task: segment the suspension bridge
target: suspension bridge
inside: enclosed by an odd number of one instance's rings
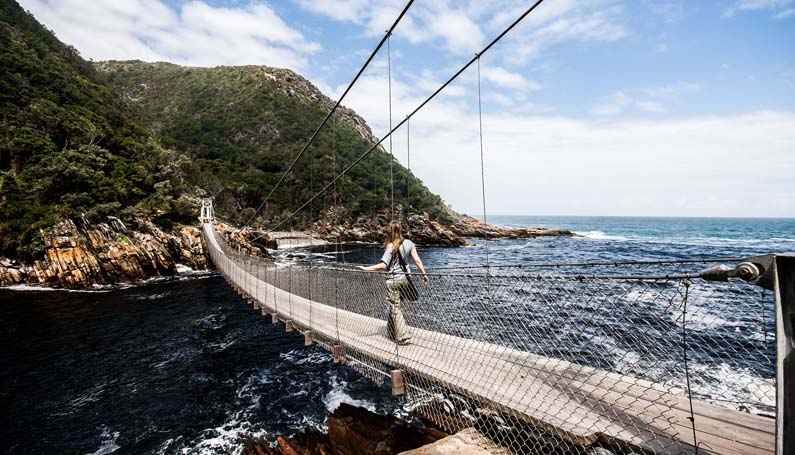
[[[240,252],[217,231],[211,200],[203,202],[200,217],[205,248],[218,271],[242,297],[274,323],[284,323],[286,332],[303,332],[306,345],[318,344],[332,352],[334,363],[346,363],[379,383],[389,382],[393,394],[426,419],[451,432],[474,428],[482,437],[481,444],[494,453],[537,454],[599,454],[602,448],[617,454],[795,454],[793,328],[795,321],[795,255],[768,255],[749,258],[725,258],[597,263],[491,264],[476,266],[437,269],[428,273],[430,284],[419,286],[418,299],[402,303],[413,338],[408,346],[393,342],[387,333],[386,275],[358,270],[348,265],[284,265]],[[390,184],[387,200],[396,216],[391,135],[405,125],[409,147],[409,120],[471,66],[476,66],[483,219],[487,216],[480,78],[481,57],[544,1],[538,0],[396,125],[392,125],[390,36],[411,6],[410,0],[330,111],[242,228],[248,228],[302,157],[383,45],[387,46],[389,93],[389,132],[337,173],[335,143],[332,139],[333,177],[317,192],[260,235],[271,235],[331,189],[337,206],[337,181],[389,138]]]
[[[692,454],[775,454],[776,418],[775,355],[766,334],[774,317],[772,294],[757,286],[771,282],[772,257],[751,258],[730,268],[725,260],[673,261],[667,264],[649,263],[554,265],[555,274],[531,273],[523,268],[432,272],[429,286],[420,286],[420,299],[405,310],[413,335],[410,346],[398,345],[387,336],[385,275],[338,267],[286,266],[235,251],[215,229],[209,202],[203,209],[203,235],[210,257],[221,274],[254,308],[284,324],[287,331],[302,331],[306,345],[318,344],[332,351],[335,363],[346,362],[374,380],[391,382],[392,393],[415,405],[419,413],[451,432],[475,426],[496,446],[510,453],[588,453],[590,447],[608,447],[619,453]],[[720,383],[711,391],[693,384],[705,384],[708,370],[686,371],[688,360],[747,374],[744,398],[723,395]],[[745,314],[743,327],[755,327],[759,331],[720,346],[710,345],[704,329],[721,330],[729,313]],[[596,335],[624,339],[640,354],[628,355],[619,345],[601,344],[601,353],[585,342]],[[666,274],[630,275],[625,271],[651,265],[668,267]],[[793,257],[783,256],[776,258],[792,274]],[[720,264],[698,272],[693,265]],[[612,363],[599,362],[598,357],[620,359]],[[766,321],[762,314],[767,308],[772,313]]]

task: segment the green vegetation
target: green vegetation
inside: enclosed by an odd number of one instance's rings
[[[39,242],[39,229],[51,226],[64,218],[84,215],[90,219],[112,214],[129,217],[136,213],[151,216],[163,225],[195,219],[195,209],[185,196],[193,164],[179,153],[164,149],[146,130],[130,120],[125,107],[114,92],[98,81],[92,64],[83,60],[75,49],[63,44],[13,1],[0,0],[0,151],[0,254],[13,257],[33,255]]]
[[[188,68],[166,63],[120,62],[105,62],[97,65],[106,75],[106,83],[119,91],[138,109],[140,123],[149,126],[162,144],[187,152],[204,173],[197,184],[214,196],[216,213],[237,223],[245,222],[278,180],[330,109],[333,103],[302,77],[288,70],[258,66],[203,68]],[[263,225],[282,219],[325,186],[334,177],[334,160],[339,171],[372,146],[372,139],[357,132],[355,125],[364,125],[364,121],[347,109],[327,125],[269,201],[267,213],[256,222]],[[343,178],[337,187],[338,201],[355,215],[372,213],[389,205],[389,154],[380,149],[375,151]],[[442,201],[397,162],[394,162],[395,200],[413,211],[428,212],[432,217],[444,219],[450,216]],[[325,208],[334,205],[333,195],[330,191],[296,217],[293,227],[303,226]]]
[[[287,70],[264,67],[187,68],[164,63],[120,62],[91,63],[83,60],[75,49],[62,43],[13,0],[0,0],[0,247],[0,256],[29,259],[39,254],[40,231],[68,217],[86,216],[91,222],[112,214],[129,221],[143,216],[163,227],[195,222],[199,197],[213,196],[217,215],[236,224],[246,220],[268,193],[331,107],[331,101],[303,78]],[[322,133],[271,198],[267,208],[254,224],[266,225],[285,217],[330,181],[335,171],[344,168],[373,144],[363,120],[346,109]],[[372,214],[389,206],[389,155],[379,148],[337,183],[337,201],[353,215]],[[415,212],[428,212],[434,219],[448,220],[452,216],[441,200],[398,163],[394,164],[395,200]],[[322,210],[335,204],[331,190],[289,224],[297,229],[317,218]]]

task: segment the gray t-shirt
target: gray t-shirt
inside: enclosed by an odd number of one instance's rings
[[[387,272],[393,275],[389,278],[393,280],[398,280],[405,277],[399,259],[395,256],[393,264],[393,248],[391,244],[386,246],[384,254],[381,259],[387,266]],[[399,248],[400,253],[406,265],[409,272],[411,272],[409,265],[409,258],[411,257],[411,253],[415,248],[414,243],[410,240],[404,240]]]

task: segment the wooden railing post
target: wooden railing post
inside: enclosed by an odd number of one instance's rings
[[[392,396],[401,396],[405,394],[405,382],[402,370],[392,370],[390,373],[391,377],[392,389]]]

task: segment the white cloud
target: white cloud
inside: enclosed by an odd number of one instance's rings
[[[411,85],[419,94],[429,95],[441,86],[443,82],[442,77],[448,77],[449,73],[442,76],[437,75],[427,69],[423,69],[420,74],[406,74],[406,77],[411,81]],[[447,87],[444,92],[446,96],[463,96],[469,93],[469,92],[465,86],[459,84],[455,84]]]
[[[444,40],[448,49],[455,52],[464,53],[473,53],[479,51],[483,45],[485,38],[478,25],[473,22],[464,12],[444,8],[437,11],[429,12],[425,13],[428,25],[428,30],[433,37],[439,37]]]
[[[791,4],[795,2],[795,0],[737,0],[735,4],[725,10],[721,17],[725,18],[729,18],[734,16],[736,12],[743,11],[774,10]]]
[[[658,102],[654,101],[636,101],[635,104],[637,108],[645,112],[658,113],[664,112],[665,110],[664,106]]]
[[[795,8],[789,8],[783,11],[782,11],[775,15],[776,20],[777,19],[784,19],[788,18],[795,17]]]
[[[663,43],[658,43],[654,48],[654,52],[657,53],[664,53],[669,52],[670,48],[667,44]]]
[[[455,3],[444,0],[434,0],[413,5],[408,14],[399,25],[395,34],[414,43],[438,43],[447,51],[458,54],[471,54],[480,50],[487,40],[499,32],[529,7],[528,3],[522,0],[478,1]],[[536,56],[538,52],[554,44],[569,41],[614,41],[628,35],[619,21],[622,11],[615,0],[558,0],[540,5],[508,38],[514,42],[509,58],[506,53],[505,62],[512,64],[519,63]],[[349,22],[364,26],[368,35],[374,36],[381,35],[398,14],[403,1],[349,0],[338,2],[331,0],[294,0],[303,8],[314,13],[323,15],[336,21]],[[484,23],[490,34],[484,33],[479,23]]]
[[[500,93],[495,92],[491,92],[484,95],[485,100],[494,102],[501,106],[506,107],[512,107],[514,104],[514,100],[510,97]]]
[[[686,93],[690,93],[700,91],[702,87],[701,83],[685,82],[680,82],[675,84],[669,85],[651,87],[644,90],[643,91],[647,96],[658,98],[674,98]]]
[[[322,14],[336,21],[342,21],[359,22],[371,5],[368,0],[297,0],[297,3],[303,8],[316,13]]]
[[[623,92],[620,91],[615,93],[602,102],[602,103],[591,109],[591,113],[595,115],[615,115],[621,113],[627,108],[635,103],[634,99]]]
[[[683,0],[674,0],[670,1],[665,1],[652,3],[650,6],[651,12],[662,18],[664,22],[671,24],[681,21],[686,15],[686,9]]]
[[[789,69],[780,73],[779,75],[789,86],[794,87],[795,87],[795,69]]]
[[[642,112],[651,113],[661,113],[666,111],[665,106],[658,101],[637,99],[622,91],[618,91],[610,96],[605,98],[602,102],[590,110],[590,113],[599,116],[612,116],[620,114],[631,108]]]
[[[473,53],[479,50],[484,40],[484,35],[472,16],[463,8],[452,6],[445,1],[432,1],[413,5],[396,29],[396,34],[415,44],[435,42],[439,42],[449,51],[461,54]],[[339,22],[348,22],[364,26],[366,36],[381,36],[390,27],[405,5],[404,0],[346,0],[342,1],[330,0],[294,0],[305,10],[322,15]]]
[[[621,23],[622,7],[615,1],[577,1],[563,0],[559,2],[544,3],[525,20],[507,39],[511,42],[510,51],[502,54],[506,63],[513,65],[522,64],[539,56],[541,52],[557,44],[568,42],[613,42],[625,37],[629,34]],[[505,14],[492,22],[496,26],[502,25],[504,19],[518,16],[517,11],[515,15]]]
[[[529,80],[520,74],[506,70],[502,67],[496,66],[498,67],[489,67],[482,69],[482,75],[483,79],[490,81],[502,87],[519,91],[526,91],[537,90],[541,88],[540,84]]]
[[[162,60],[192,66],[258,64],[299,69],[306,67],[308,55],[321,49],[318,44],[305,39],[301,33],[288,25],[266,4],[252,4],[244,8],[228,8],[214,7],[200,1],[185,2],[176,11],[160,0],[115,0],[111,2],[87,2],[80,0],[22,0],[22,5],[33,13],[36,18],[55,31],[59,38],[79,49],[84,56],[96,60],[116,60],[139,59],[150,61]]]
[[[651,120],[598,118],[592,121],[532,112],[523,115],[512,109],[483,114],[486,183],[489,211],[493,214],[531,214],[717,216],[795,216],[795,189],[790,178],[795,172],[795,156],[790,151],[795,140],[795,112],[760,111],[741,115],[710,116]],[[447,96],[433,101],[411,120],[411,169],[433,190],[460,211],[476,213],[480,206],[478,130],[477,111],[458,97]],[[345,103],[367,118],[377,136],[382,136],[389,126],[385,106],[386,87],[384,78],[367,77]],[[398,80],[393,83],[393,117],[400,120],[428,95],[417,91],[414,84]],[[655,99],[638,100],[623,91],[611,99],[620,108],[657,111],[663,108]],[[395,157],[406,164],[406,129],[397,132],[393,141]],[[511,101],[489,91],[483,97],[499,104]],[[753,188],[737,192],[737,181],[754,181]],[[461,83],[471,89],[472,80]]]
[[[667,110],[664,102],[670,103],[680,101],[682,94],[697,92],[702,89],[702,84],[691,82],[680,82],[675,84],[650,87],[640,90],[618,91],[606,97],[597,105],[590,109],[589,113],[600,116],[612,116],[624,113],[631,109],[648,113],[661,113]]]
[[[795,216],[795,192],[789,180],[795,169],[795,160],[789,152],[789,146],[795,138],[795,114],[761,112],[742,116],[694,118],[659,122],[626,121],[603,124],[564,118],[501,116],[485,116],[484,121],[484,138],[488,203],[491,213],[582,214],[716,216],[724,215]],[[455,127],[424,126],[420,120],[412,122],[412,161],[415,172],[434,190],[441,194],[460,211],[476,212],[479,206],[478,193],[477,129],[473,119],[449,118]],[[736,182],[753,178],[756,186],[748,192],[737,192]],[[402,144],[395,143],[396,156],[401,156]],[[762,181],[755,179],[761,172],[767,177]]]

